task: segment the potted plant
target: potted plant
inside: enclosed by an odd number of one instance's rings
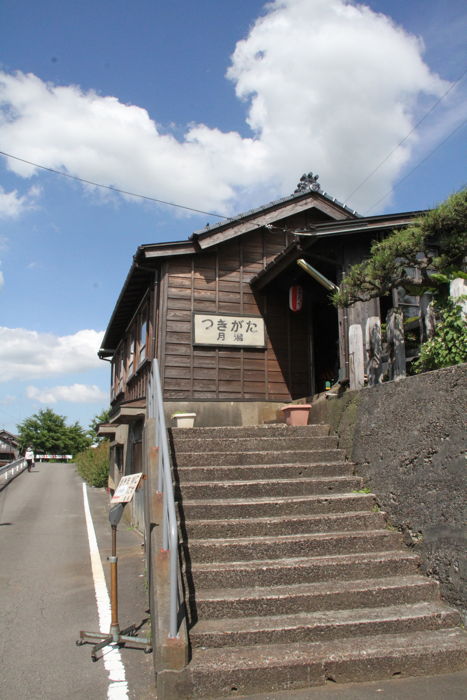
[[[176,412],[171,417],[175,423],[175,427],[180,428],[193,428],[194,424],[196,413]]]
[[[300,426],[307,425],[308,421],[309,413],[311,408],[311,404],[289,404],[280,408],[284,415],[286,424],[293,426]]]

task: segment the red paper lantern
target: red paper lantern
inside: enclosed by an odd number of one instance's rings
[[[301,285],[292,285],[289,290],[289,307],[291,311],[296,312],[300,311],[302,309],[303,301],[303,289]]]

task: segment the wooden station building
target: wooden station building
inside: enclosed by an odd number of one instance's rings
[[[407,224],[419,212],[363,218],[321,191],[309,191],[288,197],[192,234],[186,241],[139,245],[107,328],[98,356],[111,362],[111,422],[107,432],[114,435],[115,464],[131,461],[131,471],[139,471],[149,368],[153,357],[158,357],[167,418],[176,411],[196,412],[196,425],[245,425],[274,420],[282,404],[308,398],[325,389],[325,382],[348,376],[347,329],[351,323],[365,324],[367,318],[386,311],[378,300],[354,304],[348,311],[336,310],[329,301],[329,291],[296,262],[302,259],[337,286],[348,267],[367,255],[371,241]]]

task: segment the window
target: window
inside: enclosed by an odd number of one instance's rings
[[[135,330],[133,326],[130,333],[130,338],[128,346],[128,378],[132,375],[134,371],[135,357]]]
[[[147,358],[147,349],[148,327],[148,309],[146,306],[141,313],[138,323],[138,332],[139,336],[138,340],[139,350],[139,365]]]

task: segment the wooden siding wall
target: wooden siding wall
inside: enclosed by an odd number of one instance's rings
[[[306,358],[301,362],[291,361],[290,348],[296,343],[309,347],[302,321],[291,318],[286,293],[256,299],[249,285],[251,278],[262,270],[288,243],[287,234],[261,230],[220,245],[217,250],[171,261],[166,264],[161,299],[166,299],[166,304],[162,304],[160,354],[162,361],[165,400],[263,400],[286,401],[295,395],[306,395],[308,388],[303,390],[309,363]],[[203,312],[263,315],[266,321],[267,335],[267,350],[251,349],[193,347],[192,342],[192,315],[194,311]]]

